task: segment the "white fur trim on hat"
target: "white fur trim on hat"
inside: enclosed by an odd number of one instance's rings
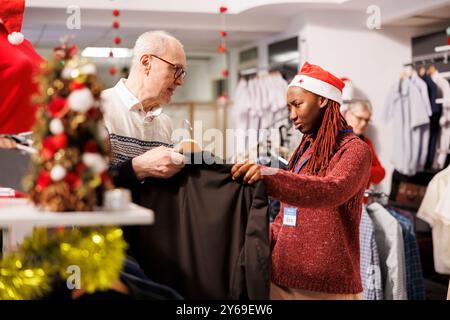
[[[304,75],[296,75],[289,85],[288,87],[300,87],[306,90],[329,99],[338,102],[340,105],[342,102],[342,94],[340,90],[334,86],[328,83],[321,80]]]
[[[13,32],[8,35],[8,40],[11,44],[16,45],[16,46],[21,44],[24,40],[24,35],[22,33],[18,32]]]

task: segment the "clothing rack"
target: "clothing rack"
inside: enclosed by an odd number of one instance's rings
[[[299,58],[295,58],[284,61],[272,64],[268,66],[262,67],[255,67],[244,69],[240,71],[239,72],[240,76],[246,76],[258,73],[258,72],[265,71],[269,72],[273,71],[277,71],[277,68],[281,67],[293,61],[297,61],[298,59]]]

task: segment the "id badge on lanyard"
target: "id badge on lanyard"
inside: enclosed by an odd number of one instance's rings
[[[283,224],[284,226],[295,227],[297,224],[297,208],[293,207],[284,207],[283,210]]]

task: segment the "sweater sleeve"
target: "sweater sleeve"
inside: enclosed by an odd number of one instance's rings
[[[109,173],[113,180],[115,186],[129,189],[133,191],[140,186],[141,183],[136,176],[132,166],[132,159],[123,162],[115,166],[111,166],[109,169]]]
[[[275,175],[265,175],[264,178],[269,196],[271,196],[290,205],[305,208],[323,208],[339,206],[347,201],[359,191],[366,186],[369,178],[371,162],[371,154],[368,146],[362,140],[355,140],[355,142],[345,146],[343,151],[334,167],[328,172],[327,176],[323,177],[300,175],[293,173],[279,170]]]

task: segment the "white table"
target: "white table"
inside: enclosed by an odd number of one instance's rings
[[[63,226],[67,227],[74,226],[126,225],[146,225],[153,224],[154,220],[154,211],[144,208],[135,204],[130,204],[128,210],[119,212],[113,211],[72,212],[52,212],[40,210],[36,207],[27,199],[5,198],[0,198],[0,228],[3,229],[3,252],[10,251],[22,243],[24,238],[32,233],[34,227],[44,227],[51,228]]]

